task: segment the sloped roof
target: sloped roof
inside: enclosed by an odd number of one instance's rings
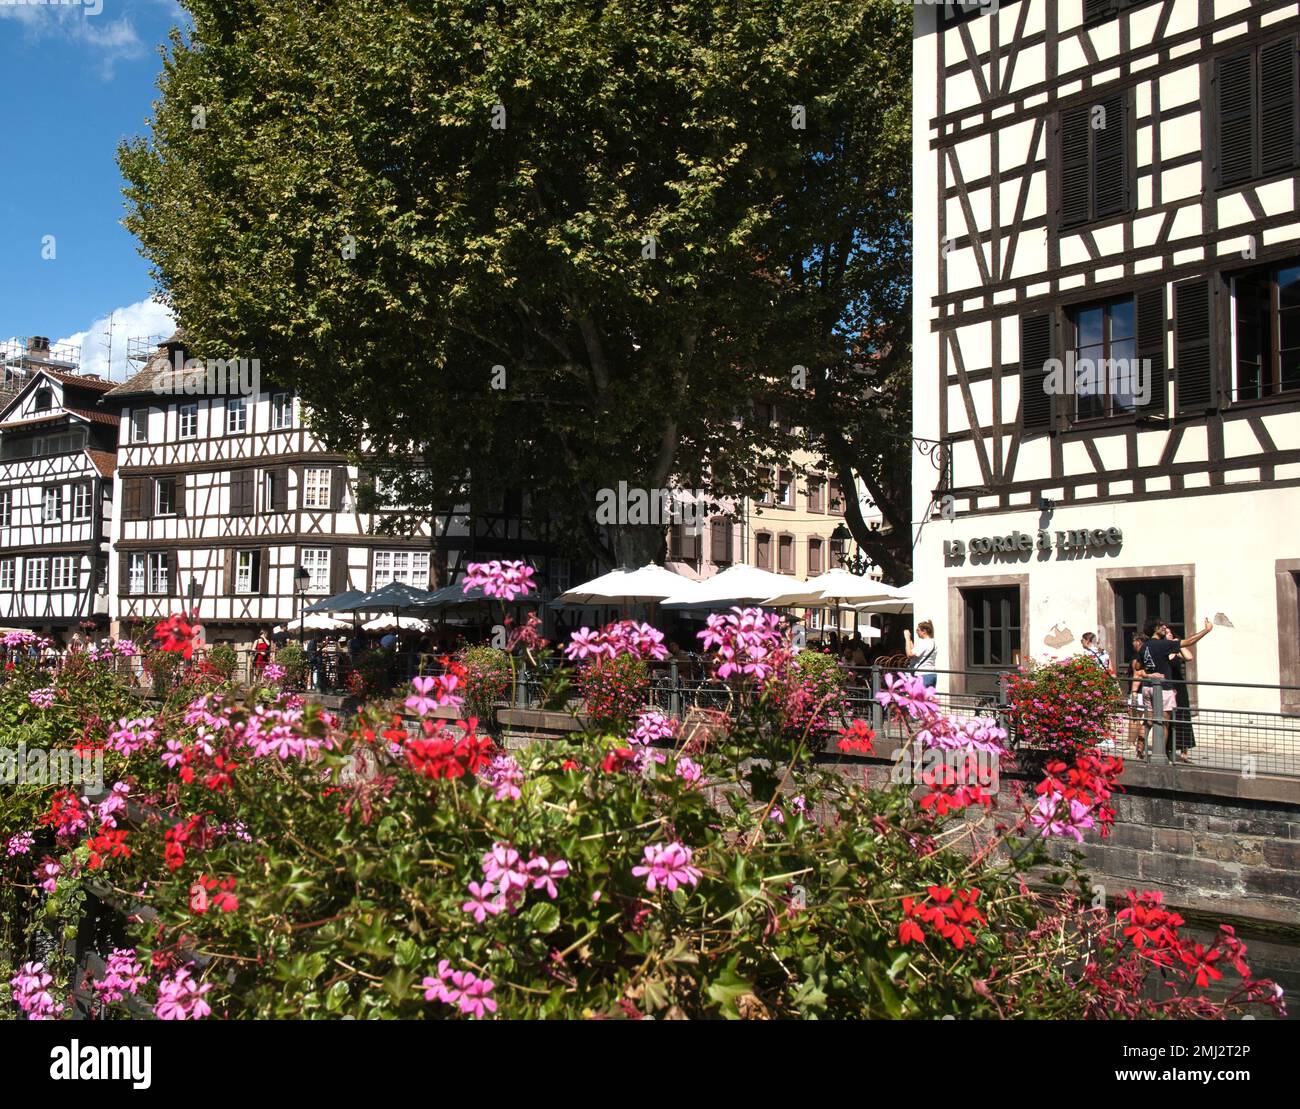
[[[179,330],[161,344],[140,370],[126,381],[114,386],[105,392],[104,398],[124,398],[143,395],[172,395],[182,391],[185,381],[191,378],[198,380],[205,377],[205,369],[200,367],[192,370],[177,372],[173,359],[174,352],[179,352],[184,360],[186,336]]]
[[[101,476],[107,478],[113,475],[117,466],[117,456],[115,452],[87,448],[86,453]]]
[[[96,391],[105,392],[113,388],[114,383],[106,379],[45,369],[41,369],[39,372],[63,384]]]
[[[8,429],[37,427],[42,425],[58,423],[70,416],[75,416],[90,422],[112,426],[120,425],[120,417],[117,413],[69,406],[63,406],[57,412],[29,418],[4,420],[0,426]]]

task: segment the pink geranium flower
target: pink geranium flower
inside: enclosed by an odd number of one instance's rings
[[[692,850],[676,840],[667,844],[653,843],[644,848],[643,863],[633,868],[632,874],[637,877],[645,877],[648,891],[654,893],[661,884],[670,892],[676,890],[678,886],[697,885],[701,876],[701,871],[692,865]]]

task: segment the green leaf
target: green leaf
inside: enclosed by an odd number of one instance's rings
[[[559,909],[553,902],[546,901],[535,904],[525,915],[532,923],[536,931],[543,935],[547,935],[555,931],[561,923],[561,917]]]
[[[730,1019],[739,1019],[739,1012],[736,1003],[740,997],[754,992],[751,984],[737,973],[736,969],[740,956],[735,956],[725,966],[721,972],[707,986],[706,995],[719,1006],[724,1015]]]

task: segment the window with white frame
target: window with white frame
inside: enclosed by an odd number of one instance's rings
[[[307,570],[310,576],[307,592],[323,594],[329,592],[330,578],[330,552],[328,548],[304,548],[301,552],[301,566]]]
[[[372,588],[377,589],[391,582],[398,582],[420,588],[426,588],[429,574],[430,557],[428,552],[410,551],[381,551],[375,551]]]
[[[92,484],[88,482],[79,482],[73,486],[73,520],[82,521],[90,519],[92,514]]]
[[[26,558],[25,564],[24,588],[29,591],[43,590],[47,589],[48,581],[49,560],[45,558]]]
[[[61,521],[62,515],[62,491],[60,487],[52,486],[43,489],[43,498],[42,519],[44,523],[56,523]]]
[[[127,592],[131,595],[140,595],[145,593],[146,589],[147,556],[142,552],[129,554]]]
[[[74,559],[70,556],[59,556],[52,559],[51,590],[68,590],[74,588]]]
[[[169,566],[167,554],[163,552],[150,552],[148,558],[149,592],[155,594],[169,594]]]
[[[130,429],[130,443],[145,443],[148,439],[148,423],[150,409],[134,409],[131,414]]]
[[[0,559],[0,590],[7,591],[12,591],[15,586],[15,578],[16,558],[10,558]]]
[[[271,422],[273,431],[292,428],[293,424],[293,394],[284,392],[274,394],[271,399]]]
[[[247,430],[247,401],[244,397],[227,398],[225,421],[225,431],[226,435],[237,434],[244,434]]]
[[[172,478],[160,478],[155,480],[155,492],[154,515],[159,516],[174,515],[176,511],[176,481]]]
[[[179,438],[195,438],[198,434],[198,403],[188,403],[179,406],[178,410],[179,426]]]
[[[0,527],[10,527],[12,520],[12,492],[9,490],[0,491]]]
[[[249,594],[257,592],[260,588],[260,550],[242,550],[236,552],[235,578],[234,582],[236,594]]]
[[[329,468],[305,468],[304,474],[303,507],[311,509],[328,509],[330,505],[331,481],[331,472]]]

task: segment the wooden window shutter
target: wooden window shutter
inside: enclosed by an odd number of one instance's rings
[[[271,512],[282,512],[287,511],[288,501],[287,494],[289,466],[280,466],[273,470],[273,483]]]
[[[180,592],[179,583],[178,554],[177,550],[171,550],[166,553],[168,573],[168,596],[177,596]]]
[[[772,570],[772,563],[771,534],[761,533],[756,536],[756,563],[759,568],[767,570]]]
[[[254,510],[254,471],[246,468],[231,472],[231,515],[250,516]]]
[[[1054,398],[1045,390],[1046,370],[1045,365],[1053,355],[1053,318],[1050,312],[1021,317],[1020,331],[1021,369],[1021,420],[1023,430],[1027,432],[1051,430]]]
[[[118,551],[115,556],[118,561],[119,578],[118,585],[119,598],[129,596],[130,551]]]
[[[258,553],[258,592],[263,595],[271,593],[269,588],[271,575],[270,547],[262,547]]]
[[[346,466],[336,466],[331,469],[330,483],[329,504],[331,512],[340,512],[342,507],[344,490],[346,486],[348,471]]]
[[[1247,180],[1254,176],[1256,136],[1254,121],[1254,73],[1253,56],[1250,52],[1219,59],[1216,71],[1219,151],[1219,178],[1223,185]]]
[[[1059,170],[1060,202],[1059,221],[1061,227],[1068,227],[1087,222],[1090,216],[1090,108],[1086,104],[1062,111],[1060,119],[1060,157]]]
[[[1116,0],[1084,0],[1084,22],[1090,22],[1106,18],[1115,13],[1116,9]]]
[[[779,572],[794,574],[794,540],[792,536],[780,536],[778,542],[778,548]]]
[[[700,534],[692,527],[682,526],[681,535],[682,560],[693,562],[699,560],[701,547]]]
[[[1165,300],[1165,286],[1155,287],[1137,292],[1135,310],[1136,322],[1137,356],[1150,370],[1150,397],[1146,404],[1140,406],[1141,412],[1164,415],[1167,407],[1167,363],[1165,351],[1166,321]]]
[[[1177,412],[1182,413],[1202,412],[1214,405],[1214,356],[1212,332],[1212,292],[1209,278],[1199,278],[1174,284],[1174,295],[1176,336],[1175,343],[1175,376]]]
[[[1296,164],[1297,83],[1295,39],[1286,39],[1261,47],[1259,61],[1259,173],[1265,175],[1289,169]]]
[[[330,564],[329,578],[331,595],[336,595],[348,589],[348,566],[349,548],[345,546],[332,547],[329,554]]]
[[[1125,95],[1117,94],[1099,101],[1098,107],[1102,110],[1098,118],[1106,125],[1093,128],[1094,144],[1094,215],[1099,219],[1129,210],[1127,139],[1127,117]]]
[[[122,479],[122,520],[138,520],[138,506],[137,479],[129,477]]]
[[[234,549],[227,549],[225,553],[223,573],[223,583],[222,587],[223,595],[230,596],[234,594],[234,582],[237,554]]]
[[[727,519],[716,519],[711,522],[711,560],[718,565],[732,562],[732,528],[731,521]]]
[[[174,512],[177,517],[185,517],[185,481],[186,479],[184,474],[178,474],[174,480]]]

